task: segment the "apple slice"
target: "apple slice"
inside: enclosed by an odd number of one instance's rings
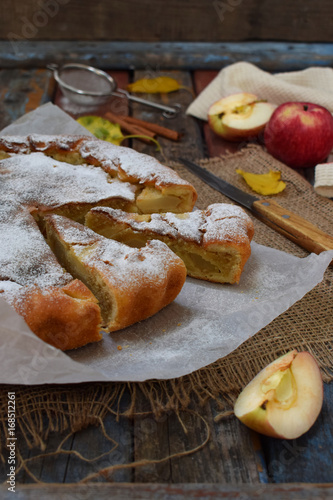
[[[244,92],[242,93],[233,94],[221,99],[213,104],[208,111],[208,122],[211,129],[218,135],[229,141],[238,141],[256,137],[262,131],[269,120],[276,106],[270,103],[261,101],[256,95]]]
[[[309,430],[316,420],[321,410],[323,399],[323,383],[319,368],[314,358],[310,353],[293,350],[277,359],[262,370],[244,389],[240,394],[235,403],[234,410],[235,416],[241,420],[248,427],[262,434],[278,438],[289,439],[295,439]]]

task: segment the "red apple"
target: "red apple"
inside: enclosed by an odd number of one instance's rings
[[[210,127],[216,134],[229,141],[239,141],[256,137],[262,131],[269,120],[276,106],[270,103],[261,101],[256,95],[244,92],[231,95],[221,99],[213,104],[208,111],[208,122]]]
[[[299,353],[295,350],[277,359],[262,370],[244,389],[239,396],[234,406],[234,413],[245,425],[258,432],[269,436],[286,439],[295,439],[309,430],[316,420],[321,410],[323,399],[323,384],[321,374],[317,364],[312,355],[307,352]]]
[[[267,150],[270,154],[284,163],[293,168],[304,168],[313,167],[327,158],[333,147],[333,118],[331,113],[325,108],[319,105],[303,102],[287,102],[277,107],[270,119],[265,129],[264,135],[264,139]]]

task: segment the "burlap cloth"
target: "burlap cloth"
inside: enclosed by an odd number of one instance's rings
[[[324,381],[329,382],[333,377],[332,363],[333,359],[332,343],[333,329],[332,299],[333,295],[333,271],[331,267],[326,271],[323,281],[285,312],[226,357],[189,375],[170,381],[150,381],[143,383],[98,383],[57,386],[2,386],[0,394],[0,430],[2,437],[6,439],[8,390],[16,392],[16,424],[29,444],[42,446],[49,432],[53,430],[60,432],[66,429],[73,432],[92,424],[99,425],[110,411],[117,415],[133,416],[136,412],[139,392],[142,408],[142,397],[146,401],[145,405],[157,416],[163,413],[188,408],[192,403],[201,404],[212,398],[223,408],[231,405],[242,388],[261,368],[290,349],[307,350],[314,355],[321,369]],[[299,174],[275,160],[258,145],[253,144],[240,149],[238,153],[208,160],[200,161],[206,168],[244,190],[250,192],[244,181],[234,170],[238,167],[257,174],[271,170],[281,170],[283,179],[287,184],[285,191],[274,197],[280,204],[309,220],[328,233],[333,235],[333,202],[316,194],[308,182]],[[255,218],[255,242],[288,252],[300,257],[307,255],[305,251]],[[176,170],[194,184],[199,194],[197,206],[204,209],[210,203],[231,201],[203,183],[179,165],[172,165]],[[124,399],[130,402],[124,406]]]

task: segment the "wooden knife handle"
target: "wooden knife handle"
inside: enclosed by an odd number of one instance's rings
[[[264,199],[253,202],[253,209],[262,216],[263,221],[288,238],[300,246],[309,251],[317,254],[327,250],[333,250],[333,237],[322,231],[305,219],[285,209],[273,200],[267,199]]]

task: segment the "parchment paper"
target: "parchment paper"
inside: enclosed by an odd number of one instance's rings
[[[44,343],[31,332],[23,320],[4,300],[0,298],[0,383],[20,384],[74,383],[92,381],[142,381],[150,379],[167,379],[182,376],[205,366],[228,354],[300,299],[322,280],[325,270],[333,258],[333,250],[319,255],[312,254],[303,259],[253,243],[251,257],[247,263],[239,285],[218,285],[188,278],[181,292],[174,302],[151,318],[114,334],[104,334],[103,341],[64,353]],[[48,103],[2,131],[1,135],[24,135],[30,133],[87,133],[84,129],[60,109]]]

